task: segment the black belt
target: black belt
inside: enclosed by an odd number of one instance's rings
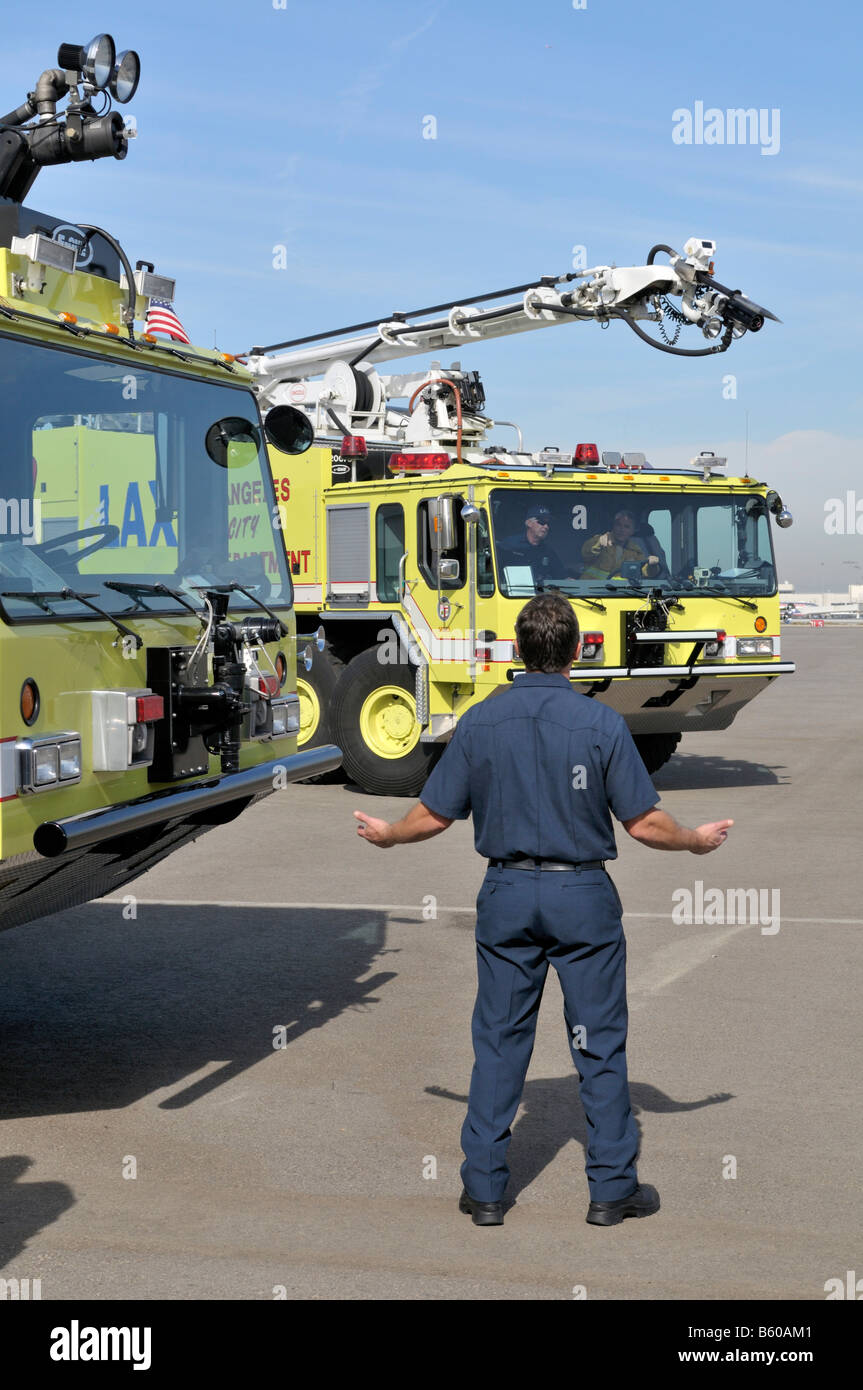
[[[492,859],[488,860],[490,868],[503,868],[523,870],[530,870],[534,869],[560,871],[573,871],[605,869],[605,861],[595,860],[590,861],[568,862],[545,859],[538,859],[526,857],[506,859]]]

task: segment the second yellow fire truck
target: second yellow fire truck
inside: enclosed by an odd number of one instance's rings
[[[326,628],[322,651],[307,649],[298,680],[301,709],[300,747],[338,743],[348,775],[370,793],[417,794],[463,712],[514,677],[521,668],[512,648],[515,617],[527,597],[552,588],[571,598],[583,635],[582,658],[571,674],[577,689],[623,713],[650,772],[669,759],[684,733],[725,729],[749,700],[794,667],[781,657],[779,603],[770,521],[786,527],[792,520],[776,490],[748,476],[725,476],[726,461],[706,452],[670,470],[654,470],[644,455],[601,450],[591,442],[530,452],[488,415],[478,373],[438,363],[404,375],[379,375],[377,363],[569,322],[623,320],[640,338],[673,355],[712,356],[774,316],[713,276],[714,243],[693,238],[680,254],[667,245],[653,247],[644,266],[589,270],[251,351],[249,365],[265,404],[290,404],[305,412],[315,431],[315,446],[293,463],[271,450],[270,460],[299,613]],[[700,328],[707,345],[692,350],[676,345],[682,328]],[[644,324],[659,324],[664,343],[647,333]]]

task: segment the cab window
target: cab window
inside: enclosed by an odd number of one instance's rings
[[[493,596],[495,587],[491,540],[488,518],[485,510],[480,509],[480,517],[476,529],[477,593],[483,597]]]
[[[386,504],[379,507],[376,514],[376,586],[377,598],[384,602],[397,602],[399,598],[400,563],[405,551],[405,532],[403,507],[397,504]]]
[[[423,500],[418,509],[418,546],[419,568],[428,585],[436,590],[438,586],[438,580],[435,568],[435,553],[432,546],[432,508],[430,500]],[[455,590],[463,587],[466,579],[466,545],[465,524],[460,515],[463,498],[454,496],[455,545],[442,553],[442,558],[456,560],[458,564],[458,579],[445,579],[440,583],[443,590]]]

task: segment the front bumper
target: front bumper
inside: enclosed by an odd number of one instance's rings
[[[320,774],[338,767],[342,759],[341,750],[333,745],[325,745],[233,773],[224,774],[182,787],[174,786],[119,805],[84,813],[59,821],[44,822],[34,831],[33,846],[40,855],[51,858],[100,845],[109,840],[158,825],[179,822],[206,824],[213,809],[241,799],[247,801],[272,791],[278,786]]]
[[[575,688],[620,713],[633,734],[694,732],[723,729],[729,726],[742,708],[780,675],[794,673],[796,664],[789,662],[736,662],[635,668],[600,668],[588,671],[581,667],[573,668],[570,678]]]

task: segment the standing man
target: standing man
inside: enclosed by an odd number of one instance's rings
[[[510,1127],[520,1101],[534,1041],[537,1016],[549,962],[557,969],[564,997],[564,1012],[589,1133],[586,1166],[590,1195],[587,1222],[613,1226],[628,1216],[646,1216],[660,1209],[657,1190],[637,1181],[638,1134],[630,1103],[626,1062],[627,1012],[621,902],[604,862],[617,856],[611,812],[635,839],[652,848],[707,854],[725,841],[730,820],[685,829],[655,805],[659,799],[621,715],[575,691],[567,677],[581,647],[575,610],[559,593],[539,595],[524,606],[516,622],[517,650],[526,668],[506,691],[471,708],[459,721],[454,736],[412,810],[394,825],[355,811],[360,836],[382,848],[429,838],[473,813],[476,849],[490,862],[477,902],[478,993],[472,1022],[475,1061],[462,1137],[464,1190],[458,1205],[478,1225],[502,1225]]]

